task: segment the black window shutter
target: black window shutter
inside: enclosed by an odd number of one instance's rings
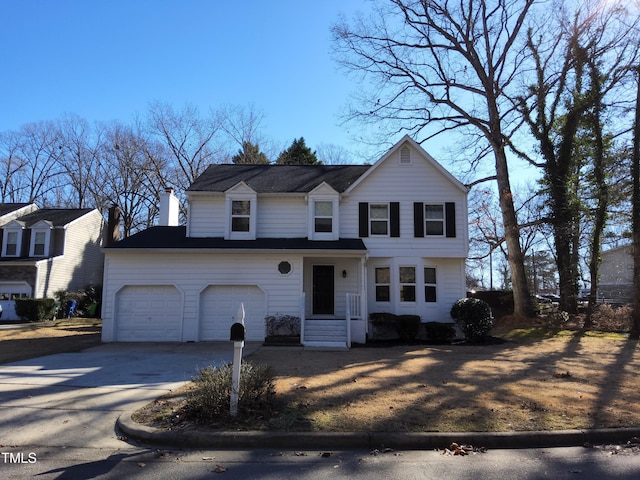
[[[400,213],[399,202],[390,202],[390,224],[391,222],[390,231],[390,237],[400,237]]]
[[[446,237],[452,238],[456,237],[456,228],[455,207],[455,203],[451,202],[447,202],[445,205],[446,230]]]
[[[368,203],[364,202],[359,202],[359,237],[369,237],[369,220],[368,216],[369,212],[369,207]]]
[[[417,238],[424,237],[424,230],[425,226],[424,217],[424,204],[416,202],[414,205],[414,236]]]

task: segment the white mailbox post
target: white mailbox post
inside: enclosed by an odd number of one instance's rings
[[[230,340],[234,342],[234,355],[232,377],[232,381],[230,401],[230,414],[233,416],[237,416],[238,406],[238,398],[239,390],[242,356],[242,352],[244,345],[245,335],[245,328],[244,324],[245,312],[243,303],[241,303],[236,316],[236,321],[231,327]]]

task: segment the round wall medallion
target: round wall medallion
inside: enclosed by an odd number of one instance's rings
[[[283,275],[289,274],[291,272],[292,268],[291,264],[287,261],[283,261],[279,263],[278,267],[278,271]]]

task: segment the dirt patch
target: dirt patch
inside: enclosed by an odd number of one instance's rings
[[[618,334],[586,334],[576,331],[552,332],[534,339],[503,326],[507,334],[505,343],[492,345],[398,346],[383,348],[354,348],[348,351],[320,351],[280,348],[262,348],[250,356],[249,361],[271,365],[277,373],[276,388],[281,404],[274,416],[259,424],[243,425],[217,425],[218,429],[233,428],[300,431],[522,431],[640,426],[640,412],[636,407],[637,393],[640,389],[640,349],[637,341],[630,341]],[[162,428],[195,428],[182,413],[185,392],[176,392],[139,410],[134,420]]]
[[[0,329],[0,365],[11,362],[53,354],[78,351],[101,344],[101,319],[94,319],[74,318],[52,321],[54,322],[41,322]]]

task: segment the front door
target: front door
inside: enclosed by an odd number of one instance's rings
[[[328,265],[313,265],[313,315],[334,315],[334,266]]]

